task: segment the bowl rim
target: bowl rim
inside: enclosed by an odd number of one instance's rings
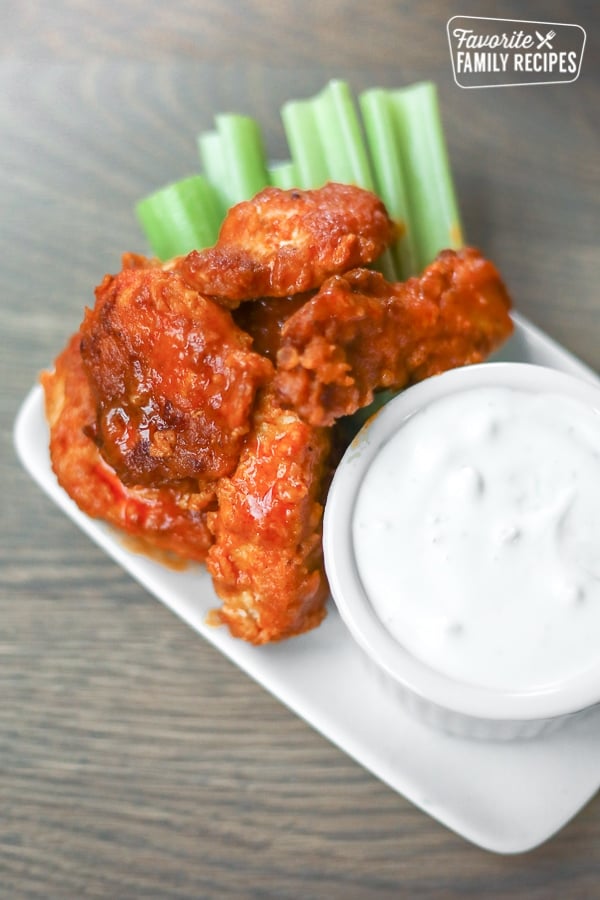
[[[376,665],[402,689],[435,706],[452,713],[489,721],[530,721],[571,715],[600,703],[600,657],[597,664],[564,680],[542,687],[523,691],[489,688],[457,680],[436,670],[410,653],[390,634],[373,609],[362,586],[353,551],[352,523],[357,494],[368,467],[383,445],[414,412],[441,397],[479,387],[508,387],[538,393],[561,393],[578,398],[600,414],[600,383],[545,366],[529,363],[487,362],[449,370],[443,374],[432,376],[393,397],[365,423],[346,451],[334,475],[325,505],[323,535],[324,560],[333,600],[351,635]]]

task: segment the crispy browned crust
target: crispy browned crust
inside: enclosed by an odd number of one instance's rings
[[[75,333],[56,361],[54,370],[42,373],[41,380],[45,395],[46,413],[50,428],[50,452],[53,469],[61,486],[87,515],[105,520],[129,536],[141,540],[141,546],[150,552],[157,550],[195,561],[204,561],[212,541],[212,535],[207,526],[207,513],[216,506],[214,490],[198,491],[192,483],[186,489],[126,487],[101,457],[95,444],[85,433],[95,416],[95,408],[80,356],[80,334]]]
[[[96,291],[95,308],[87,310],[82,327],[82,357],[92,390],[97,413],[93,435],[103,457],[126,484],[157,486],[194,478],[206,486],[234,469],[250,422],[255,392],[272,374],[272,363],[251,350],[251,338],[234,324],[229,312],[185,285],[176,271],[153,266],[126,268],[115,276],[106,276]]]
[[[255,644],[278,640],[309,630],[320,623],[324,615],[328,589],[323,564],[321,535],[324,497],[330,472],[331,431],[312,427],[301,421],[295,413],[281,409],[271,390],[267,389],[260,395],[253,427],[234,475],[220,480],[217,487],[218,511],[209,519],[216,539],[206,562],[216,590],[223,603],[217,613],[219,620],[227,624],[233,635]]]
[[[319,292],[288,319],[282,327],[275,383],[281,401],[298,412],[306,421],[319,426],[331,425],[338,418],[355,412],[372,401],[376,389],[399,388],[454,367],[482,361],[511,334],[510,299],[496,268],[475,249],[467,248],[458,252],[446,250],[419,276],[402,283],[389,283],[378,273],[364,269],[357,269],[327,280]]]
[[[269,186],[250,200],[235,205],[226,215],[216,246],[204,250],[193,251],[180,263],[180,270],[187,283],[203,294],[215,296],[223,305],[234,307],[244,300],[265,297],[281,297],[316,289],[328,277],[353,267],[367,265],[376,259],[394,240],[395,228],[380,200],[372,193],[356,186],[329,183],[316,190],[284,190]]]

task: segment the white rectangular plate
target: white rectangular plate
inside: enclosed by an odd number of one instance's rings
[[[317,630],[279,644],[254,647],[232,638],[225,629],[206,625],[206,613],[219,604],[207,574],[200,566],[177,572],[127,550],[117,532],[83,515],[58,485],[50,466],[41,387],[34,387],[26,398],[15,425],[15,444],[23,465],[44,491],[102,548],[149,591],[271,693],[376,776],[440,822],[477,845],[499,853],[523,852],[543,842],[556,832],[596,793],[600,784],[600,710],[541,739],[510,743],[471,741],[444,735],[414,720],[382,690],[376,676],[370,674],[333,606],[324,623]],[[515,334],[495,359],[528,362],[555,367],[598,382],[597,376],[581,362],[517,314]]]

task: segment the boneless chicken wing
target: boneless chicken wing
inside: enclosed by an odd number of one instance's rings
[[[199,491],[193,482],[175,488],[130,488],[123,484],[112,469],[102,459],[96,446],[87,433],[95,418],[95,407],[80,355],[80,333],[73,336],[57,359],[53,371],[44,372],[41,379],[45,394],[46,413],[50,429],[50,453],[53,468],[60,484],[81,509],[91,517],[103,519],[140,542],[140,546],[200,562],[205,559],[213,539],[207,525],[207,513],[216,506],[214,489]]]
[[[233,635],[256,644],[282,639],[315,627],[323,619],[328,591],[324,570],[321,539],[323,507],[330,469],[331,430],[315,428],[302,421],[293,411],[282,409],[270,387],[261,392],[256,409],[252,431],[245,445],[237,468],[231,476],[221,479],[217,486],[218,511],[209,517],[215,540],[206,563],[223,606],[216,613],[217,620],[226,623]]]
[[[382,202],[372,193],[353,185],[329,183],[321,188],[313,190],[266,188],[250,200],[239,203],[227,213],[215,247],[190,253],[179,265],[183,277],[195,289],[206,295],[215,296],[222,304],[233,308],[243,300],[264,297],[281,297],[311,290],[320,286],[325,278],[353,267],[366,265],[374,261],[392,241],[396,232]]]
[[[317,294],[286,320],[282,328],[275,383],[281,401],[298,412],[307,422],[319,426],[330,425],[339,417],[351,414],[372,401],[376,389],[399,388],[454,367],[482,361],[511,334],[510,299],[496,268],[475,249],[467,248],[458,252],[444,250],[421,275],[402,283],[389,283],[379,273],[364,269],[356,269],[327,280]]]
[[[273,375],[271,362],[251,350],[251,337],[235,326],[229,312],[185,285],[176,271],[155,266],[132,267],[105,278],[96,291],[96,304],[86,314],[81,330],[83,363],[90,381],[97,413],[92,433],[103,457],[125,484],[157,486],[194,478],[205,486],[234,469],[249,425],[256,389]]]

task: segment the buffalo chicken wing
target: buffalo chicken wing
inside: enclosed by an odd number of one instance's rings
[[[106,276],[96,292],[96,305],[86,313],[82,328],[82,355],[98,411],[92,433],[104,459],[113,467],[125,484],[156,486],[195,477],[205,486],[234,469],[249,426],[255,391],[273,375],[271,362],[251,350],[251,337],[236,327],[229,312],[185,285],[177,273],[160,267],[140,268],[127,268],[115,276]]]
[[[495,267],[471,247],[458,252],[445,251],[419,276],[402,283],[389,283],[379,273],[364,269],[356,269],[327,280],[317,294],[286,320],[282,328],[275,383],[281,400],[313,425],[324,426],[369,404],[377,389],[397,389],[451,368],[481,361],[507,338],[512,330],[509,297]]]
[[[215,538],[207,563],[217,592],[224,603],[216,616],[228,625],[233,634],[253,643],[262,643],[288,637],[316,626],[323,619],[328,590],[324,571],[321,539],[323,506],[330,468],[331,430],[315,428],[305,423],[292,411],[282,409],[271,389],[265,389],[258,401],[252,430],[233,476],[219,480],[217,487],[218,511],[210,518]]]
[[[239,203],[230,210],[225,219],[215,247],[191,252],[180,264],[181,273],[188,283],[203,294],[216,297],[223,305],[233,308],[244,300],[266,297],[282,297],[318,288],[328,276],[371,263],[390,245],[395,235],[395,228],[380,200],[372,193],[353,185],[330,183],[317,190],[284,190],[273,187],[266,188],[250,200]]]
[[[61,486],[85,513],[94,518],[103,519],[139,542],[140,549],[145,547],[152,552],[159,551],[200,562],[205,559],[213,538],[207,524],[207,513],[216,506],[214,487],[200,492],[193,482],[174,488],[129,487],[123,484],[112,468],[105,463],[87,432],[95,418],[96,410],[80,355],[81,336],[77,332],[57,359],[53,370],[43,373],[41,381],[45,392],[46,413],[50,429],[50,454],[53,468]]]

